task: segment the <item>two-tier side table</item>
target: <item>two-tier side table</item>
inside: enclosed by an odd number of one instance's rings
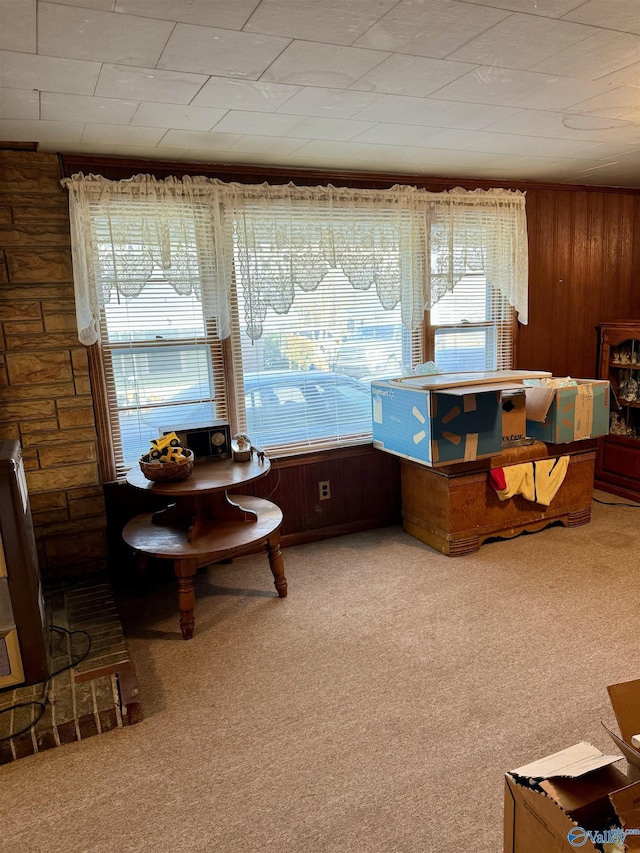
[[[139,468],[132,468],[125,477],[131,486],[169,499],[169,506],[155,512],[138,515],[126,524],[122,534],[125,541],[143,559],[149,556],[173,561],[174,572],[178,580],[178,604],[180,612],[180,627],[184,640],[193,637],[195,597],[194,579],[198,568],[252,551],[261,544],[265,544],[277,594],[283,599],[288,594],[280,543],[281,509],[270,501],[253,496],[229,495],[229,491],[265,476],[270,469],[270,461],[252,458],[249,462],[214,459],[197,460],[190,478],[177,482],[153,482],[146,479]]]

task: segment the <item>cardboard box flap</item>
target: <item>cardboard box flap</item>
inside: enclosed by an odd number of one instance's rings
[[[620,737],[610,730],[604,723],[603,726],[621,751],[629,763],[640,768],[640,752]]]
[[[483,371],[459,373],[448,373],[417,375],[393,378],[388,381],[392,383],[420,390],[437,390],[464,385],[475,385],[491,383],[500,383],[501,387],[508,382],[521,382],[525,379],[538,379],[551,377],[552,374],[546,371],[506,370],[502,371]]]
[[[633,735],[640,733],[640,679],[637,680],[619,683],[607,687],[611,704],[615,714],[622,737],[629,746]]]
[[[555,396],[556,389],[544,386],[525,386],[526,402],[526,414],[528,420],[539,422],[545,422],[548,411]]]
[[[450,395],[456,395],[460,396],[470,394],[489,392],[518,390],[519,391],[524,391],[524,386],[517,383],[505,382],[503,383],[485,383],[481,384],[457,386],[445,389],[441,388],[436,391]]]
[[[627,851],[635,851],[640,850],[640,781],[611,793],[609,796],[623,829],[634,832],[625,836]]]
[[[593,828],[605,825],[608,820],[614,820],[615,816],[610,798],[610,793],[628,785],[629,780],[621,770],[612,766],[607,766],[576,778],[557,777],[540,781],[540,787],[577,823],[588,828]]]
[[[577,778],[598,769],[609,765],[620,760],[622,756],[603,755],[597,748],[586,742],[581,742],[575,745],[511,771],[511,775],[537,780],[559,777],[572,778]]]

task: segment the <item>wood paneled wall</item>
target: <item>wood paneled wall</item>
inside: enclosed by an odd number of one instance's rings
[[[529,240],[529,325],[518,327],[517,366],[526,369],[550,370],[554,375],[592,378],[597,376],[598,323],[620,319],[640,318],[640,193],[611,190],[598,190],[567,187],[550,189],[527,187],[526,206]]]

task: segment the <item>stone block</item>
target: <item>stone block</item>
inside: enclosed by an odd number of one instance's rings
[[[7,248],[6,253],[9,280],[13,283],[39,283],[69,281],[73,280],[72,262],[70,251],[65,249],[41,249],[25,251]],[[33,230],[34,226],[30,224],[28,230]]]
[[[62,430],[48,434],[46,442],[48,446],[60,444],[68,444],[73,442],[92,441],[96,441],[96,429],[87,427],[74,429]],[[23,448],[40,447],[44,443],[42,433],[37,433],[33,435],[25,432],[22,436]],[[77,483],[74,485],[91,485],[88,481],[87,483]]]
[[[13,221],[17,223],[27,223],[36,220],[41,220],[45,221],[51,219],[62,220],[68,223],[69,217],[68,204],[65,198],[58,199],[51,197],[43,203],[35,205],[33,204],[13,204]]]
[[[97,451],[95,443],[88,442],[65,445],[57,445],[53,447],[41,447],[39,451],[40,464],[42,468],[48,468],[53,466],[64,465],[76,462],[93,462],[97,461]]]
[[[64,409],[87,408],[93,408],[93,398],[89,395],[75,395],[77,396],[63,398],[57,401],[58,409],[60,410]]]
[[[69,536],[53,537],[48,538],[44,544],[48,565],[52,568],[68,565],[106,559],[107,554],[105,537],[103,531],[94,531],[74,536],[71,540]]]
[[[5,227],[12,224],[13,220],[12,215],[12,208],[9,206],[0,206],[0,226]]]
[[[87,349],[83,346],[71,350],[71,357],[74,376],[77,382],[79,375],[88,375],[89,371],[89,367]]]
[[[72,379],[72,374],[70,357],[68,352],[61,352],[53,351],[44,353],[7,353],[7,365],[11,384],[34,384],[65,381],[63,380]]]
[[[85,426],[94,424],[94,415],[93,406],[83,408],[76,408],[63,410],[59,411],[58,416],[60,427],[64,429],[71,427]]]
[[[91,385],[89,377],[77,377],[75,380],[75,388],[77,394],[86,394],[91,392]]]
[[[24,194],[31,193],[64,197],[64,191],[60,184],[60,171],[57,155],[32,152],[19,152],[2,150],[0,154],[0,194],[9,193],[18,194],[24,198]]]
[[[94,516],[104,515],[105,511],[105,506],[104,499],[102,496],[88,499],[70,501],[69,506],[69,515],[72,520]]]
[[[48,434],[58,429],[58,422],[56,418],[47,419],[32,421],[28,421],[23,424],[20,424],[21,430],[30,434],[34,434],[40,432]],[[35,455],[35,451],[33,454],[26,452],[23,448],[23,455]]]
[[[75,333],[75,338],[77,341],[77,324],[75,312],[71,313],[45,313],[44,318],[44,327],[46,332],[51,332],[70,331]]]
[[[4,229],[2,233],[2,243],[7,248],[33,247],[39,249],[43,247],[70,247],[70,236],[68,224],[52,222],[44,224],[15,225],[11,228]]]
[[[32,320],[34,321],[16,322],[10,322],[4,323],[4,331],[6,335],[24,335],[26,334],[31,335],[42,334],[44,331],[44,324],[40,321]]]
[[[5,253],[0,250],[0,285],[8,281],[8,273],[6,264]]]
[[[20,287],[14,287],[10,285],[3,286],[0,290],[0,298],[12,303],[25,298],[40,300],[60,298],[73,298],[74,294],[73,282],[66,284],[26,284]]]
[[[4,290],[0,290],[0,322],[10,321],[41,320],[41,305],[39,301],[16,300],[5,301],[6,297]]]
[[[33,512],[40,512],[63,508],[67,506],[67,495],[66,491],[61,490],[56,492],[49,492],[37,494],[30,496],[30,504]]]
[[[26,385],[19,385],[15,384],[6,388],[0,388],[0,403],[6,400],[16,400],[27,399],[32,400],[40,398],[46,400],[64,397],[75,394],[75,388],[73,383],[50,383],[52,384]]]
[[[32,511],[32,515],[34,526],[49,525],[60,522],[67,522],[69,518],[67,509],[58,509],[39,512]]]
[[[99,483],[100,479],[98,467],[96,463],[72,463],[65,466],[28,472],[26,476],[28,487],[30,493],[72,488],[83,485]]]
[[[0,409],[0,421],[11,421],[15,422],[32,419],[38,420],[48,416],[55,415],[57,410],[53,401],[40,401],[30,402],[26,401],[13,403],[5,403]]]
[[[27,336],[7,336],[6,343],[7,350],[32,350],[69,349],[78,343],[77,332],[71,333],[44,333],[35,337]]]

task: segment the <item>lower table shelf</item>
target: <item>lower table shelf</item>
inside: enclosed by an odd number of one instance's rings
[[[178,604],[180,612],[180,625],[184,640],[192,637],[195,624],[194,612],[195,604],[194,577],[199,567],[231,557],[236,557],[265,543],[276,590],[281,599],[287,596],[287,584],[279,541],[279,533],[283,513],[274,503],[258,497],[233,495],[230,499],[233,511],[217,519],[212,516],[186,523],[184,514],[172,513],[171,509],[138,515],[126,525],[122,534],[128,545],[144,558],[150,556],[173,561],[174,571],[178,580]]]

